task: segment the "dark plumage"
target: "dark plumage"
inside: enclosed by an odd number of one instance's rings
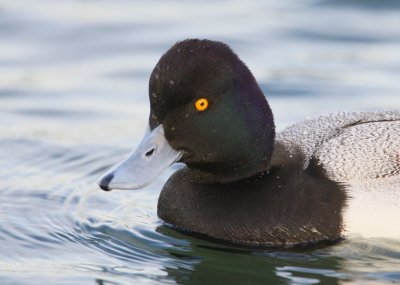
[[[162,56],[151,74],[149,86],[150,107],[149,130],[136,152],[124,162],[106,174],[100,182],[102,189],[140,189],[149,183],[165,168],[177,161],[185,163],[186,167],[172,175],[161,191],[158,204],[158,214],[161,219],[181,230],[235,243],[271,246],[286,246],[339,240],[345,231],[343,213],[349,197],[340,182],[358,179],[393,176],[399,174],[396,150],[399,144],[396,137],[400,118],[399,112],[364,113],[345,113],[313,119],[289,127],[275,137],[275,127],[272,113],[267,101],[250,71],[231,49],[223,43],[206,40],[191,39],[177,43]],[[379,142],[389,145],[385,151],[379,151]]]

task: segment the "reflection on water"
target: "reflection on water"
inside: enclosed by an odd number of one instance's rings
[[[147,95],[148,75],[162,53],[177,40],[189,37],[203,37],[225,41],[238,52],[254,73],[272,106],[279,129],[308,116],[340,110],[370,110],[399,108],[400,38],[400,8],[396,0],[374,1],[305,0],[297,1],[176,1],[46,0],[35,1],[35,5],[25,0],[15,0],[0,3],[0,264],[0,284],[304,284],[373,284],[400,281],[400,241],[354,237],[336,245],[318,248],[291,250],[239,248],[187,236],[169,229],[156,217],[156,205],[159,192],[166,179],[175,169],[170,169],[145,190],[102,192],[95,184],[95,180],[107,168],[123,158],[138,142],[144,131],[148,114]]]

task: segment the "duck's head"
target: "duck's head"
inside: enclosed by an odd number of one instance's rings
[[[190,39],[177,43],[163,55],[152,72],[149,83],[150,113],[148,130],[138,148],[124,161],[105,174],[99,181],[100,187],[105,190],[118,189],[136,189],[144,187],[155,179],[165,168],[178,161],[186,164],[199,180],[224,183],[246,178],[267,169],[272,155],[275,132],[272,112],[260,88],[248,68],[228,46],[220,42],[205,40]]]

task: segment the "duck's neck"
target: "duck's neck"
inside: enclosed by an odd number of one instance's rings
[[[236,181],[240,181],[256,175],[264,173],[268,171],[270,165],[270,161],[268,158],[264,158],[257,161],[253,161],[248,163],[233,163],[229,164],[225,162],[223,163],[208,163],[203,165],[197,164],[188,166],[188,170],[193,180],[199,183],[231,183]]]

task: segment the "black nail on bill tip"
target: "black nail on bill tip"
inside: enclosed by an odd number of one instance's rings
[[[100,181],[99,186],[102,190],[106,191],[110,191],[109,187],[108,187],[111,181],[114,177],[114,175],[112,174],[110,174],[106,176]]]

